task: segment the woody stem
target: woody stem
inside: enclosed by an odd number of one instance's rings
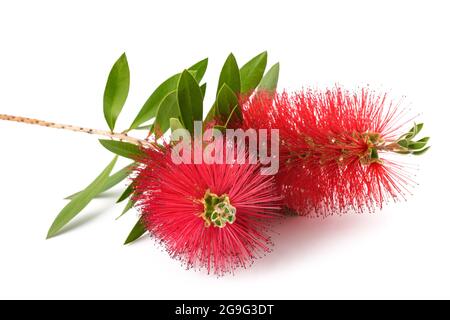
[[[402,149],[402,147],[397,144],[399,143],[395,142],[385,144],[376,146],[376,149],[379,151],[386,151],[390,152],[394,151],[394,152]]]
[[[145,140],[129,136],[125,133],[115,133],[110,131],[94,129],[82,127],[71,125],[62,124],[29,118],[9,115],[4,114],[0,114],[0,120],[11,121],[41,126],[51,128],[67,130],[77,132],[81,132],[93,135],[101,136],[124,142],[127,142],[135,145],[149,147],[154,147],[151,143]]]

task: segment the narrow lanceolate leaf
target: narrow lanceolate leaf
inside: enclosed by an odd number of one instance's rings
[[[112,140],[99,139],[99,142],[108,150],[120,156],[131,159],[135,160],[145,156],[145,153],[136,145],[130,143]]]
[[[177,91],[173,91],[167,95],[162,102],[160,106],[154,123],[152,131],[156,134],[157,138],[163,135],[170,127],[170,118],[175,118],[179,116],[179,111],[177,101]]]
[[[121,195],[117,201],[115,202],[118,203],[123,202],[125,200],[130,197],[134,190],[133,186],[134,185],[130,184]]]
[[[201,85],[200,87],[202,94],[204,100],[206,92],[207,87],[207,83],[205,83]]]
[[[130,82],[130,74],[127,60],[125,52],[116,62],[111,69],[104,92],[103,103],[104,115],[107,123],[111,131],[113,131],[115,126],[116,121],[124,105],[128,95]]]
[[[146,230],[144,225],[141,221],[140,219],[139,219],[129,234],[127,238],[124,243],[125,245],[133,242],[138,239],[144,234],[146,233]]]
[[[264,76],[261,81],[258,87],[258,89],[265,91],[271,92],[275,92],[278,83],[279,71],[280,66],[279,63],[277,63],[271,67]]]
[[[61,211],[55,219],[48,232],[47,237],[48,238],[52,237],[58,233],[61,229],[83,210],[90,202],[104,187],[107,181],[109,176],[115,165],[117,160],[117,155],[113,160],[93,182],[84,190],[73,198]]]
[[[411,128],[409,132],[410,134],[410,139],[414,138],[417,134],[419,134],[422,129],[424,124],[422,123],[416,124],[416,122],[412,128]]]
[[[241,92],[241,85],[240,72],[235,58],[232,52],[227,58],[223,66],[220,74],[217,92],[217,97],[225,83],[231,90],[231,91],[237,95]],[[208,123],[212,121],[218,116],[220,115],[217,104],[216,100],[213,105],[210,110],[209,110],[205,119],[205,123]]]
[[[404,141],[401,143],[405,143],[406,140],[406,143],[409,143],[414,136],[414,132],[410,132],[412,131],[408,132],[402,135],[398,138],[398,141]]]
[[[255,89],[258,85],[263,77],[264,73],[267,63],[267,52],[265,51],[260,54],[256,56],[249,61],[240,69],[241,91],[243,93],[249,93]]]
[[[193,133],[194,125],[194,121],[202,121],[203,113],[203,98],[201,90],[197,82],[191,74],[186,70],[182,74],[179,81],[177,89],[177,99],[179,111],[184,127]]]
[[[233,54],[230,54],[227,58],[223,66],[220,74],[217,92],[222,88],[223,84],[227,84],[231,88],[233,92],[239,94],[241,87],[240,74],[238,66],[235,58]]]
[[[202,80],[207,68],[208,64],[208,58],[206,58],[200,61],[188,68],[188,70],[193,71],[195,71],[195,73],[194,77],[198,83],[199,82]]]
[[[129,176],[135,164],[133,163],[123,168],[110,176],[107,180],[101,191],[96,196],[96,197],[102,193],[112,188],[125,179]],[[73,198],[77,195],[83,191],[79,191],[79,192],[72,194],[64,199],[69,200]]]
[[[180,74],[176,74],[166,80],[160,85],[157,88],[150,96],[147,100],[134,120],[132,124],[129,129],[130,130],[136,129],[137,127],[153,118],[154,118],[163,99],[171,92],[175,90],[180,76]]]
[[[420,124],[416,124],[416,128],[415,135],[418,135],[421,131],[423,129],[424,123],[418,123]]]
[[[134,205],[135,203],[133,199],[131,199],[133,198],[129,199],[122,212],[121,213],[116,219],[117,220],[127,213]]]
[[[129,129],[130,130],[136,129],[142,124],[148,121],[156,116],[159,107],[164,98],[172,91],[176,90],[179,79],[181,74],[179,73],[172,76],[159,85],[156,89],[150,96],[145,103],[134,120],[132,124]],[[194,75],[197,82],[200,82],[206,70],[208,63],[208,59],[203,59],[187,69],[191,71],[195,71]]]
[[[409,144],[408,140],[404,139],[397,141],[397,144],[400,146],[404,148],[407,148],[408,146],[408,142]]]
[[[428,151],[429,150],[431,146],[429,146],[421,150],[412,152],[413,155],[421,155]]]
[[[228,119],[230,116],[233,109],[238,103],[238,99],[235,94],[230,87],[226,84],[224,84],[221,89],[220,89],[218,94],[216,103],[217,105],[217,113],[224,119]],[[239,111],[235,114],[238,116],[242,116],[239,109]]]
[[[170,118],[170,128],[172,132],[178,129],[185,129],[181,122],[180,123],[179,119],[175,118]]]
[[[429,141],[430,137],[425,137],[421,139],[416,141],[416,142],[420,142],[427,143]]]
[[[426,146],[427,142],[412,142],[408,144],[408,148],[411,150],[418,150],[422,149]]]

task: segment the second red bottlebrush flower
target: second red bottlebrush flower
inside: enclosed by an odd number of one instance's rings
[[[403,165],[390,157],[391,153],[404,153],[419,154],[426,151],[427,137],[417,141],[412,140],[422,128],[422,124],[416,125],[409,131],[402,135],[405,124],[411,120],[406,118],[403,110],[395,103],[387,100],[385,93],[380,95],[366,88],[356,92],[347,91],[339,87],[328,90],[312,90],[308,89],[292,94],[285,93],[276,95],[260,93],[248,100],[243,107],[244,128],[274,128],[280,130],[281,168],[277,176],[278,185],[284,197],[286,207],[302,215],[314,214],[323,215],[353,211],[361,212],[365,209],[372,210],[377,207],[382,207],[386,201],[403,197],[408,191],[408,185],[412,183],[410,176]]]
[[[220,275],[233,271],[236,267],[248,267],[253,260],[270,251],[271,243],[268,233],[271,225],[277,216],[280,205],[275,186],[273,177],[260,175],[260,165],[248,164],[174,164],[169,146],[164,150],[145,150],[147,157],[141,159],[143,166],[137,169],[138,175],[134,182],[136,194],[135,199],[142,215],[142,220],[150,234],[161,241],[171,256],[181,260],[189,268],[204,268],[209,272]]]

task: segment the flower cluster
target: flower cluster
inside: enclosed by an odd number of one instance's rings
[[[176,164],[171,158],[170,146],[163,150],[145,149],[146,155],[141,160],[134,183],[135,187],[135,200],[142,213],[142,219],[146,227],[154,237],[160,240],[172,257],[181,259],[187,267],[204,268],[208,271],[219,275],[231,271],[237,267],[247,267],[255,259],[270,251],[271,243],[269,235],[271,225],[275,218],[279,217],[279,202],[273,177],[259,174],[259,165],[248,164],[208,164],[204,163]]]
[[[386,94],[381,95],[364,88],[357,92],[351,92],[338,87],[327,90],[318,90],[306,89],[292,94],[284,93],[273,96],[267,93],[257,94],[247,101],[243,108],[244,124],[245,128],[275,128],[280,130],[282,167],[276,178],[279,190],[283,195],[285,206],[301,215],[316,214],[325,215],[350,211],[360,212],[380,207],[388,200],[402,198],[408,191],[408,185],[412,183],[410,176],[402,163],[391,157],[391,153],[419,153],[401,144],[405,137],[401,135],[402,129],[412,119],[405,119],[405,115],[399,104],[388,100]],[[414,142],[423,148],[427,141]],[[415,136],[418,132],[410,133],[409,138]],[[412,130],[421,130],[416,125]]]

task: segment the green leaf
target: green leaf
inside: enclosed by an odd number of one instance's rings
[[[137,127],[155,117],[161,103],[166,96],[172,91],[176,90],[179,80],[181,74],[179,73],[172,76],[159,85],[156,90],[152,93],[143,106],[134,120],[132,124],[129,129],[130,130],[136,129]],[[201,80],[206,70],[208,62],[208,59],[203,59],[190,67],[187,70],[194,71],[195,77],[198,82]]]
[[[240,106],[239,105],[235,105],[232,109],[232,110],[229,115],[227,120],[226,121],[224,125],[215,125],[214,128],[219,130],[223,133],[225,133],[228,126],[231,120],[236,113],[238,109],[239,110]]]
[[[227,84],[231,89],[235,93],[239,93],[241,87],[240,74],[238,66],[235,58],[232,52],[227,58],[223,66],[220,74],[217,92],[222,88],[223,84]]]
[[[415,123],[413,127],[410,129],[409,133],[413,134],[411,136],[410,134],[410,139],[414,138],[422,129],[424,124],[422,123],[417,124]]]
[[[262,90],[271,92],[275,92],[277,87],[279,75],[279,70],[280,66],[278,62],[269,69],[262,79],[258,87],[259,90]]]
[[[127,213],[134,205],[135,204],[133,200],[134,199],[129,199],[122,212],[116,219],[117,220]]]
[[[55,219],[49,230],[47,235],[47,239],[57,234],[60,230],[86,207],[90,202],[104,187],[107,181],[109,176],[115,165],[117,161],[117,155],[112,161],[94,181],[84,190],[73,198],[61,211]]]
[[[116,121],[124,105],[128,95],[130,83],[130,72],[125,52],[115,63],[110,71],[104,93],[103,102],[104,115],[107,123],[111,131],[113,131],[115,126]]]
[[[217,106],[216,112],[221,115],[224,119],[228,119],[230,116],[233,109],[238,103],[238,99],[230,87],[225,83],[219,91],[216,102]],[[242,113],[241,115],[240,109],[235,109],[236,115],[240,118],[242,118]]]
[[[199,82],[202,80],[207,68],[208,64],[208,58],[206,58],[200,61],[188,68],[188,70],[195,71],[196,71],[194,77],[198,83]]]
[[[118,203],[123,202],[125,200],[130,197],[134,190],[133,186],[134,185],[130,184],[121,195],[117,201],[115,202]]]
[[[238,94],[240,93],[241,86],[240,73],[236,60],[232,52],[227,58],[223,66],[220,74],[218,87],[217,92],[217,98],[224,84],[226,84],[230,88],[233,93]],[[216,100],[211,108],[208,112],[205,120],[205,124],[211,121],[220,114],[217,106],[217,102]]]
[[[429,146],[423,149],[418,151],[412,152],[413,155],[421,155],[428,151],[429,150],[431,146]]]
[[[108,150],[116,154],[124,157],[127,158],[135,160],[145,156],[145,153],[136,145],[130,143],[112,140],[99,139],[99,142]]]
[[[247,93],[253,91],[257,87],[261,80],[264,74],[265,69],[267,64],[267,53],[268,52],[264,51],[250,60],[240,69],[241,89],[241,93]]]
[[[166,80],[152,93],[143,106],[130,127],[129,130],[135,129],[142,124],[155,117],[159,107],[164,98],[171,92],[175,90],[179,80],[180,74],[176,74]]]
[[[409,143],[409,142],[414,136],[414,132],[412,131],[410,131],[406,133],[401,135],[397,140],[397,142],[403,140],[404,140]],[[415,128],[413,127],[411,130],[412,130]]]
[[[125,179],[129,176],[135,164],[133,163],[123,168],[115,173],[109,177],[108,178],[105,184],[102,189],[97,196],[102,193],[112,188]],[[64,199],[69,200],[70,200],[83,191],[82,189],[81,191],[80,191],[69,196]]]
[[[180,121],[178,120],[180,119],[174,118],[170,118],[170,127],[172,132],[178,129],[184,129],[184,127]]]
[[[238,104],[233,107],[227,120],[224,127],[227,128],[231,120],[236,113],[238,117],[242,118],[241,109],[240,111],[240,107]]]
[[[406,149],[407,150],[401,150],[393,151],[396,153],[406,155],[406,154],[410,154],[411,152]]]
[[[148,131],[152,130],[153,126],[151,123],[150,125],[146,125],[140,126],[134,129],[137,130],[148,130]]]
[[[416,128],[415,135],[418,135],[421,131],[422,130],[424,125],[423,123],[420,123],[416,125]]]
[[[177,89],[177,98],[179,111],[184,127],[193,133],[194,129],[194,121],[202,121],[203,115],[203,98],[201,90],[197,82],[191,74],[186,70],[182,74],[179,81]]]
[[[396,143],[402,147],[407,148],[408,146],[408,142],[409,144],[408,140],[404,139],[400,140]]]
[[[138,239],[144,234],[146,233],[146,229],[144,225],[141,221],[140,219],[139,219],[129,234],[127,238],[124,243],[125,245],[133,242]]]
[[[415,142],[421,143],[424,142],[422,143],[427,143],[429,141],[430,137],[425,137]]]
[[[179,113],[177,101],[177,91],[173,91],[167,95],[162,102],[159,108],[153,127],[152,131],[155,132],[158,138],[164,134],[170,127],[170,118],[174,118],[179,116]]]
[[[412,142],[408,144],[408,148],[412,150],[418,150],[424,148],[426,146],[427,142]]]
[[[207,87],[207,83],[205,83],[201,85],[200,88],[202,93],[203,99],[204,99],[206,92]]]
[[[217,110],[219,114],[223,116],[228,117],[233,107],[237,104],[238,104],[238,100],[235,94],[232,90],[227,84],[223,84],[222,88],[219,91],[217,98]]]
[[[407,133],[401,136],[401,140],[398,140],[397,143],[401,146],[410,150],[416,150],[418,151],[426,146],[430,138],[429,137],[425,137],[417,141],[412,141],[413,138],[422,130],[423,126],[422,122],[421,124],[414,124],[414,127]]]

